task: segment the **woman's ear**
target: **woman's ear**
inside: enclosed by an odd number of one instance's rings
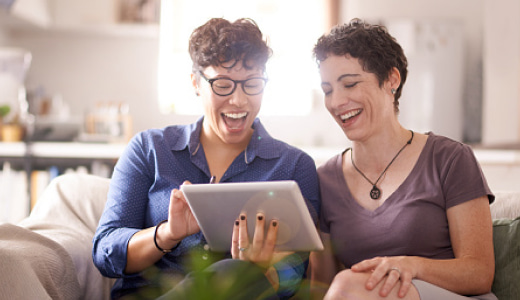
[[[389,74],[388,81],[390,86],[390,91],[395,91],[399,88],[401,82],[401,78],[399,70],[395,67],[393,67]],[[394,95],[395,92],[393,92]]]
[[[198,84],[198,80],[197,76],[193,73],[191,73],[191,79],[192,85],[195,91],[195,93],[198,97],[200,95],[199,90]]]

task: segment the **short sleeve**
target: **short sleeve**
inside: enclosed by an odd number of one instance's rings
[[[470,200],[487,195],[491,204],[494,200],[494,196],[491,192],[480,166],[472,150],[468,145],[457,143],[453,147],[453,151],[448,151],[444,154],[447,158],[441,172],[441,180],[446,202],[446,209]]]

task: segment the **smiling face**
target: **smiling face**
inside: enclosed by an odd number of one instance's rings
[[[192,75],[192,81],[201,97],[203,102],[204,112],[203,133],[206,137],[219,143],[247,145],[253,132],[252,126],[253,122],[260,110],[263,93],[256,95],[247,95],[244,91],[241,83],[237,84],[235,91],[230,95],[226,96],[219,96],[212,91],[211,84],[201,77],[197,83],[196,76]],[[204,69],[202,72],[207,79],[224,78],[238,81],[258,77],[264,77],[263,69],[259,68],[248,69],[243,67],[241,63],[237,63],[233,68],[215,67],[211,66]]]
[[[372,73],[368,73],[364,71],[358,59],[348,56],[339,56],[331,55],[320,63],[320,73],[322,81],[321,86],[325,96],[325,104],[329,112],[340,126],[348,138],[353,141],[363,140],[384,129],[397,120],[393,104],[393,96],[391,90],[396,84],[396,75],[393,71],[389,78],[380,87],[377,77]]]

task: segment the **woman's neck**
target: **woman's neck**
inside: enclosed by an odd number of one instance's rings
[[[204,149],[205,155],[211,175],[217,176],[217,181],[220,181],[223,175],[239,154],[244,151],[249,143],[252,134],[246,139],[239,143],[227,143],[215,134],[209,134],[203,127],[200,137],[200,141]]]
[[[411,131],[401,126],[399,126],[395,129],[383,131],[364,140],[360,141],[354,141],[352,144],[352,150],[353,159],[358,166],[367,169],[377,170],[386,167],[388,163],[411,137]]]

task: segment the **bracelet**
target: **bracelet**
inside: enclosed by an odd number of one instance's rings
[[[177,243],[172,249],[163,249],[158,245],[157,240],[157,231],[160,225],[167,222],[169,220],[163,220],[157,224],[154,233],[154,242],[157,249],[164,253],[169,253],[177,249],[181,243],[182,240]]]

